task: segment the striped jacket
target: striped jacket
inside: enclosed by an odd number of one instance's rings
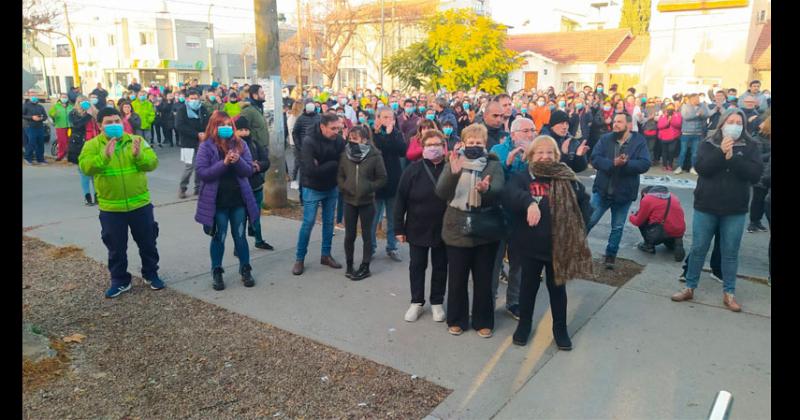
[[[158,157],[151,147],[142,137],[125,133],[117,142],[114,154],[110,158],[105,155],[105,148],[109,141],[105,134],[101,134],[86,142],[79,157],[79,167],[84,174],[94,177],[94,183],[97,194],[100,210],[110,212],[129,212],[145,206],[151,202],[147,181],[146,173],[155,170],[158,165]],[[132,142],[135,137],[139,137],[141,141],[141,148],[138,156],[134,157],[132,151]]]

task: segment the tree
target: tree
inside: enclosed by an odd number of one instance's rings
[[[619,26],[621,28],[629,28],[634,36],[647,34],[649,31],[649,23],[651,15],[651,0],[624,0]]]
[[[478,15],[470,9],[452,9],[435,15],[423,23],[423,27],[427,32],[427,37],[424,41],[397,52],[386,61],[390,74],[400,79],[404,83],[411,86],[422,85],[435,89],[443,87],[451,91],[468,89],[476,87],[489,93],[501,93],[508,79],[508,73],[521,66],[522,61],[513,50],[505,48],[506,28],[487,17]]]
[[[320,2],[324,10],[316,17],[312,17],[312,26],[309,30],[319,29],[322,33],[321,37],[315,32],[313,42],[318,42],[312,46],[312,52],[315,45],[319,47],[323,56],[318,66],[324,78],[324,85],[330,87],[338,72],[339,64],[357,29],[359,17],[357,10],[352,8],[347,0],[338,0],[334,2]]]
[[[41,0],[23,0],[23,37],[30,40],[34,39],[38,32],[51,32],[53,29],[53,22],[59,15],[58,9],[53,8],[52,4]]]

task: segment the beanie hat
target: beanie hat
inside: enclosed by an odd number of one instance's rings
[[[557,110],[552,113],[550,118],[549,125],[551,127],[560,123],[569,121],[568,116],[565,112],[561,110]]]
[[[235,123],[236,129],[250,129],[249,121],[245,118],[245,117],[241,116],[235,120]]]

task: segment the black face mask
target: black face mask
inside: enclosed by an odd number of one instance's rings
[[[464,156],[470,159],[477,159],[484,156],[486,150],[481,146],[471,146],[464,148]]]

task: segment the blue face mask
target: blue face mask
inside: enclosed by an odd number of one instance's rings
[[[92,105],[96,105],[98,102],[98,98],[91,98],[90,101]]]
[[[212,95],[211,96],[210,94],[209,99],[211,102],[215,102],[216,100],[216,96]]]
[[[187,102],[187,103],[190,108],[194,110],[198,110],[199,109],[201,105],[199,101],[197,100],[191,100]]]
[[[368,109],[366,110],[368,114],[373,115],[374,115],[374,110],[372,109]]]
[[[131,101],[136,100],[136,96],[134,95],[130,95],[129,98]]]
[[[462,106],[465,111],[468,111],[470,108],[470,104],[468,103],[464,103]]]
[[[426,108],[425,106],[421,106],[418,108],[421,113],[425,112]]]
[[[147,100],[147,96],[141,95],[143,96],[139,96],[139,100],[142,101],[143,101]]]
[[[603,87],[597,87],[597,91],[598,93],[602,93],[603,91]]]
[[[523,115],[527,114],[527,108],[523,108],[525,107],[521,108],[521,110],[520,110]]]
[[[451,127],[444,127],[443,129],[443,133],[448,136],[450,136],[452,134],[453,130],[453,128]]]
[[[399,104],[397,103],[392,103],[391,106],[392,110],[396,111],[399,107]]]
[[[579,103],[577,104],[576,105],[576,109],[580,110],[584,108],[584,104],[583,103]]]
[[[428,114],[424,117],[427,117],[425,118],[432,121],[435,120],[435,115],[433,114]]]
[[[30,99],[32,103],[38,103],[38,97],[31,97],[31,99]]]
[[[315,109],[316,113],[321,113],[321,107],[316,107]]]
[[[566,102],[564,101],[559,101],[558,105],[562,108],[566,106]]]
[[[114,138],[118,138],[122,137],[123,133],[123,124],[108,124],[104,126],[104,132],[109,139]]]
[[[185,97],[179,97],[178,99],[180,103],[184,103],[185,101]]]
[[[730,95],[726,98],[728,98],[728,101],[735,101],[736,99],[736,97],[732,95]]]
[[[218,135],[222,138],[225,139],[231,138],[233,135],[233,128],[229,126],[219,126],[217,130]]]
[[[405,113],[408,114],[412,114],[414,111],[414,107],[408,107],[406,108],[405,109]]]
[[[549,105],[549,108],[552,112],[555,108],[555,105]]]
[[[359,119],[358,119],[361,124],[366,124],[367,120],[365,117],[359,117]]]
[[[60,102],[64,104],[66,104],[68,102],[68,98],[60,98]]]
[[[89,110],[91,106],[91,104],[87,101],[82,101],[80,104],[81,108],[85,110]]]

